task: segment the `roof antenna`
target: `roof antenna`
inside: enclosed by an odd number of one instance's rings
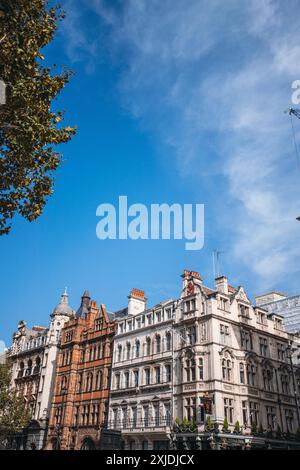
[[[284,111],[284,112],[289,114],[290,118],[291,127],[296,156],[298,169],[300,173],[300,157],[298,148],[296,140],[294,125],[293,120],[292,114],[293,115],[299,119],[300,119],[300,109],[294,108],[288,108],[288,109]],[[298,221],[300,221],[300,216],[296,217],[297,222]]]
[[[300,172],[300,158],[298,148],[296,141],[295,128],[294,129],[293,119],[292,115],[293,115],[299,119],[300,119],[300,110],[296,108],[287,108],[289,109],[285,110],[285,113],[288,113],[290,117],[291,126],[293,139],[295,150],[297,162],[297,164],[299,172]]]
[[[214,279],[215,279],[220,276],[220,254],[224,253],[223,251],[215,250],[214,249],[212,254],[213,258],[213,271]]]

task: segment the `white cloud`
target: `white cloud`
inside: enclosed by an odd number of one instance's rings
[[[294,159],[288,118],[282,111],[290,105],[290,86],[293,80],[300,79],[300,47],[299,14],[296,1],[282,2],[274,0],[253,0],[249,2],[205,0],[164,0],[128,0],[119,11],[103,0],[93,0],[89,5],[111,29],[110,42],[111,52],[121,58],[124,67],[119,86],[123,103],[143,126],[156,133],[162,143],[173,148],[177,158],[178,172],[187,177],[191,167],[199,172],[199,179],[207,174],[223,176],[228,185],[228,200],[231,204],[227,215],[228,225],[220,227],[216,219],[216,230],[232,237],[232,255],[254,273],[257,288],[266,288],[292,280],[295,273],[299,273],[300,225],[294,218],[300,214],[299,177]],[[217,192],[211,197],[217,211],[219,202]],[[214,162],[207,157],[208,150],[213,150]]]
[[[6,351],[7,350],[6,347],[5,342],[1,340],[0,341],[0,353],[2,353]]]

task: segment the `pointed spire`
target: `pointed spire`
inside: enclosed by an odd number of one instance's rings
[[[77,316],[80,317],[84,318],[88,312],[88,309],[90,305],[91,299],[90,295],[88,290],[85,290],[81,298],[81,304],[78,310],[77,311]]]
[[[65,291],[64,292],[61,296],[61,304],[65,304],[68,305],[68,296],[69,298],[67,291],[67,287],[65,287]]]
[[[81,302],[82,307],[83,305],[85,306],[89,306],[91,298],[88,290],[85,290],[81,299],[82,299]]]

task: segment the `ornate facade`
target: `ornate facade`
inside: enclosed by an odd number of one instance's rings
[[[300,435],[300,418],[299,397],[300,393],[299,336],[286,332],[281,315],[261,305],[253,306],[243,287],[232,287],[225,276],[217,278],[213,289],[206,287],[198,272],[185,270],[182,275],[182,288],[178,298],[168,300],[147,309],[145,293],[133,288],[128,298],[128,307],[114,313],[108,313],[103,305],[97,306],[86,290],[76,313],[68,306],[68,295],[64,293],[60,303],[54,310],[49,328],[35,327],[28,329],[25,322],[20,322],[9,353],[13,365],[12,382],[31,410],[32,422],[22,435],[13,437],[11,444],[12,448],[37,449],[118,449],[120,434],[125,449],[159,450],[164,449],[244,448],[274,446],[279,445],[278,436],[285,437],[283,445],[293,449],[300,445],[293,436]]]
[[[224,429],[248,437],[259,430],[266,433],[279,432],[294,435],[300,427],[299,409],[295,406],[300,389],[300,370],[292,362],[290,356],[299,345],[299,339],[284,330],[283,318],[262,308],[253,306],[242,287],[235,288],[229,285],[226,276],[218,278],[214,289],[205,288],[199,273],[184,270],[182,291],[179,299],[167,301],[150,309],[146,309],[144,294],[136,290],[131,293],[127,318],[118,321],[113,362],[112,381],[109,416],[109,427],[121,430],[126,449],[153,449],[174,447],[182,434],[188,429],[198,436],[199,446],[206,431],[208,422],[217,429]],[[138,303],[134,310],[129,307],[136,299]]]
[[[40,449],[44,447],[46,436],[50,413],[53,388],[56,370],[56,361],[61,330],[64,324],[69,320],[73,313],[68,303],[68,296],[66,292],[62,296],[61,301],[56,307],[51,315],[50,327],[45,327],[35,326],[31,329],[28,328],[25,321],[20,321],[16,332],[13,337],[13,342],[8,355],[12,363],[12,385],[24,399],[31,414],[32,420],[29,426],[22,434],[15,436],[10,443],[11,447],[19,449]]]
[[[172,423],[172,353],[173,349],[172,332],[174,301],[169,300],[147,310],[144,292],[134,288],[129,296],[128,315],[119,321],[116,332],[113,362],[113,369],[110,396],[109,428],[122,431],[125,449],[167,449],[168,445]]]
[[[81,305],[76,314],[63,328],[55,384],[47,444],[47,449],[96,449],[100,447],[102,431],[107,423],[111,368],[115,327],[113,319],[114,315],[108,313],[103,305],[97,307],[96,302],[91,300],[87,290],[83,295]]]
[[[211,418],[213,423],[221,427],[228,424],[228,429],[233,431],[236,426],[241,428],[244,434],[250,434],[256,427],[270,432],[278,429],[286,433],[295,433],[300,426],[299,417],[295,404],[295,390],[299,394],[300,370],[291,364],[292,347],[299,348],[299,339],[284,331],[282,316],[267,312],[262,308],[253,306],[242,287],[234,288],[229,285],[226,277],[216,278],[216,287],[213,291],[204,287],[198,274],[186,271],[183,276],[183,292],[176,311],[175,331],[177,339],[175,356],[175,392],[174,415],[181,420],[195,421],[199,431],[205,430],[203,403],[203,396],[209,396],[212,401]]]

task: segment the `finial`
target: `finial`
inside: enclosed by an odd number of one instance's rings
[[[65,303],[68,304],[68,297],[67,288],[66,286],[63,295],[62,293],[61,299],[61,303]]]

